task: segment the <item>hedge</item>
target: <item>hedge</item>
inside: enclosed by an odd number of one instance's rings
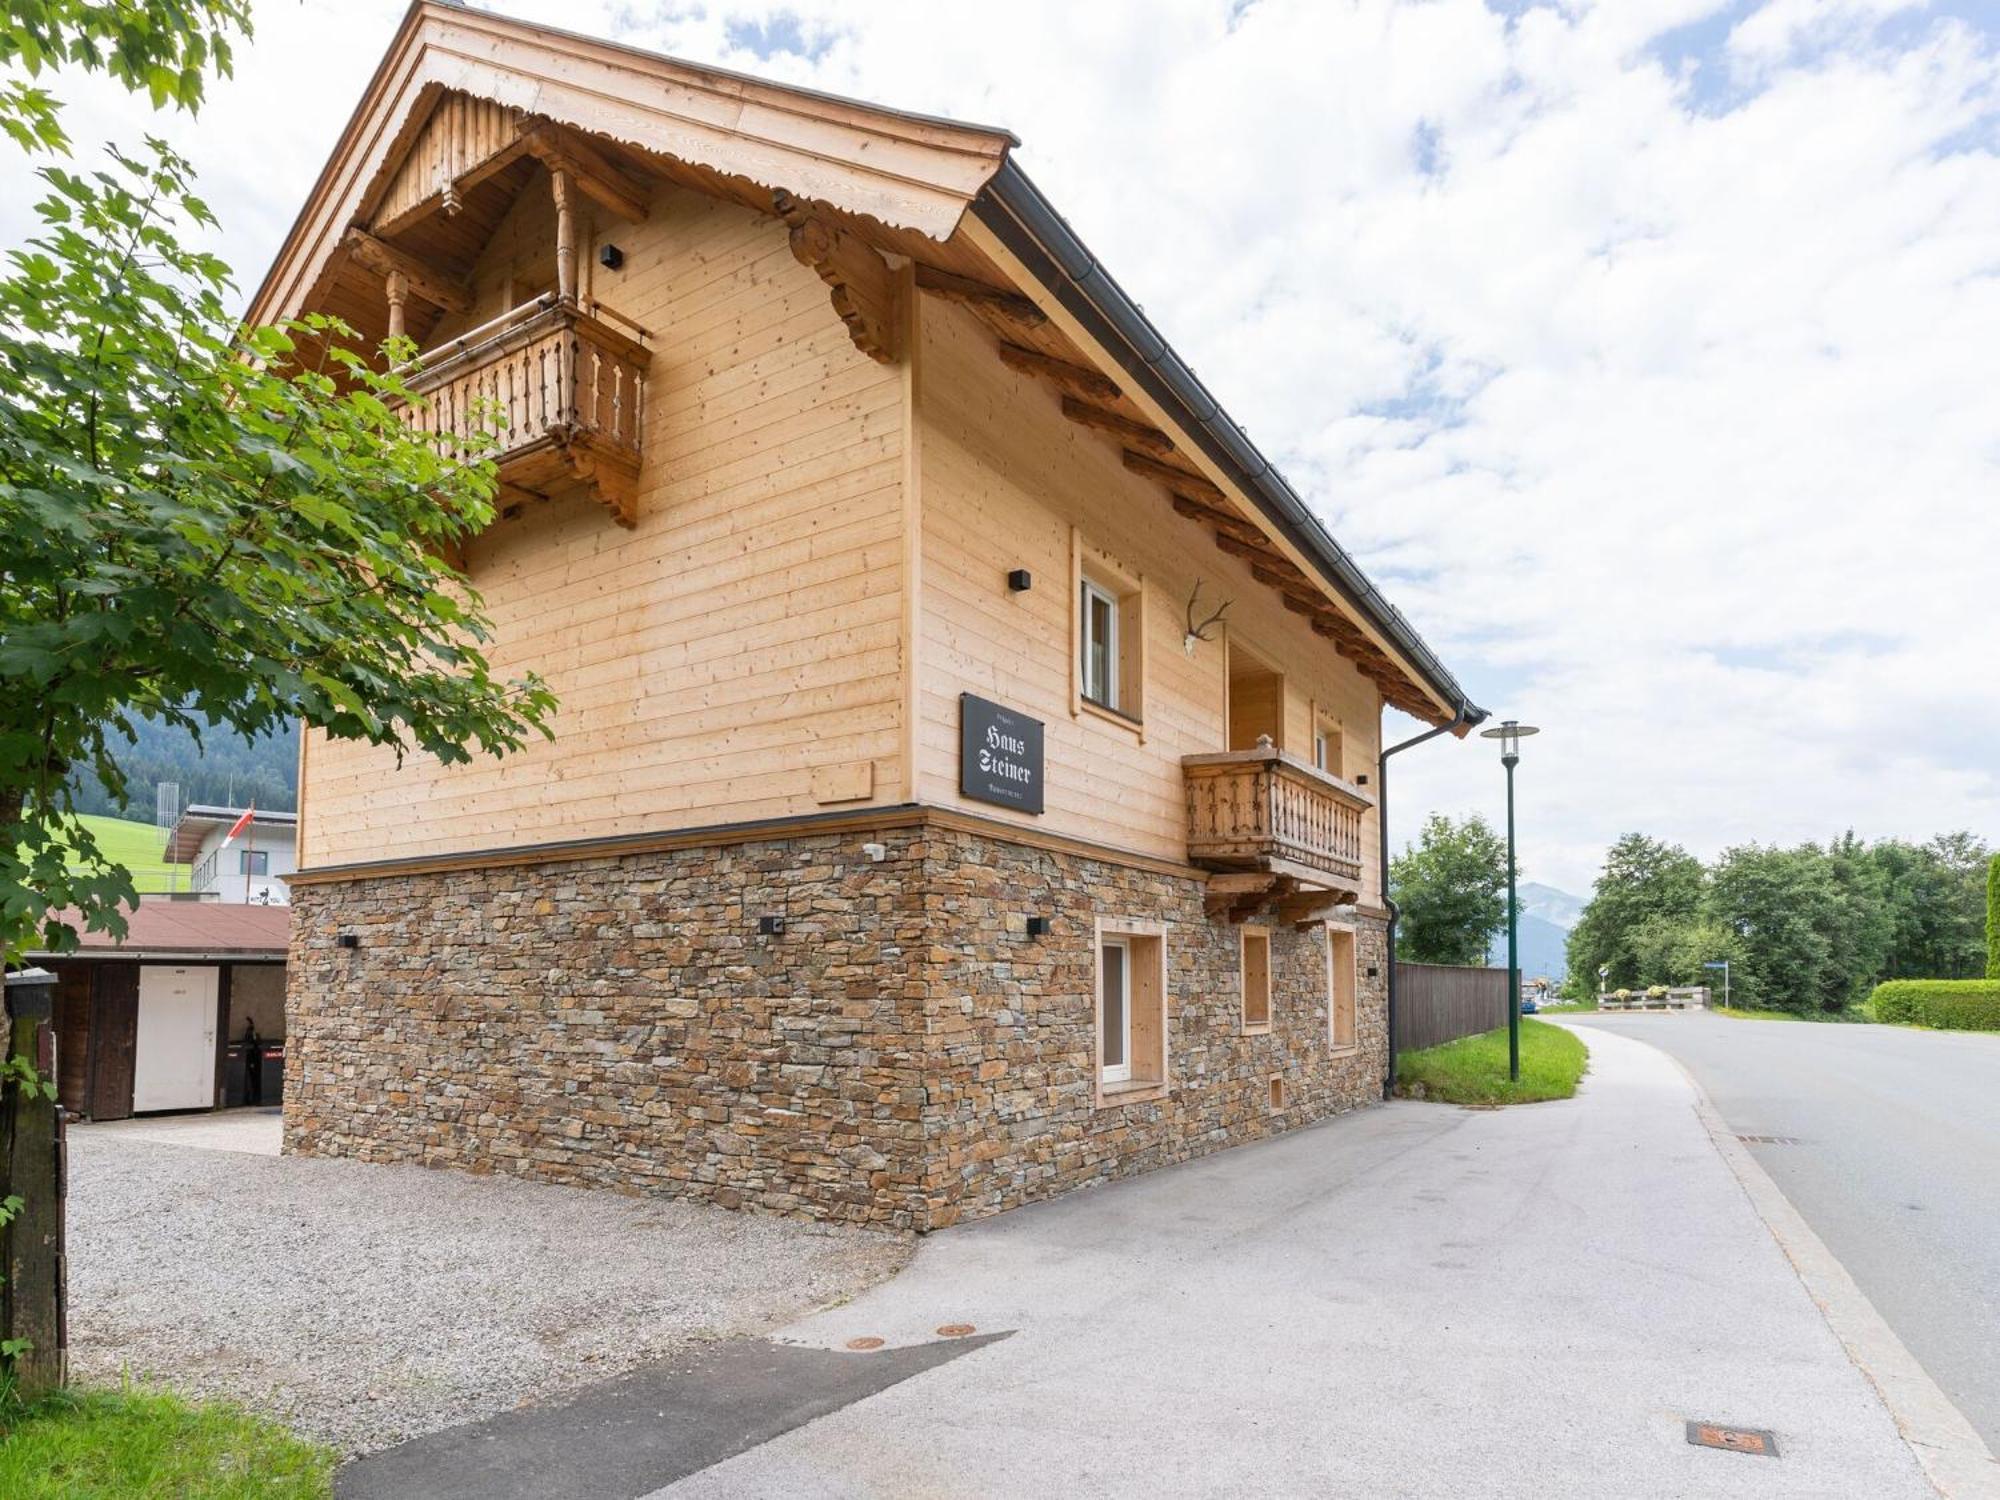
[[[1882,983],[1873,991],[1872,1006],[1877,1020],[1892,1023],[1910,1023],[1945,1029],[2000,1030],[2000,979],[1967,979],[1963,980],[1895,980]]]
[[[1987,909],[1986,924],[1987,958],[1986,973],[1989,980],[2000,980],[2000,853],[1995,853],[1989,864],[1987,884]]]

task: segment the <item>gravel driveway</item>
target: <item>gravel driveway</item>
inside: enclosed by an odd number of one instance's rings
[[[80,1379],[111,1381],[126,1372],[191,1394],[226,1395],[353,1455],[523,1404],[713,1339],[766,1330],[843,1300],[900,1269],[909,1243],[890,1234],[739,1214],[716,1208],[431,1169],[259,1155],[162,1143],[107,1128],[80,1126],[70,1131],[70,1326],[72,1370]]]

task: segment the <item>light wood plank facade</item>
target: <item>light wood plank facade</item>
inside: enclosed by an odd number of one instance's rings
[[[1359,606],[1156,390],[1141,388],[1054,287],[1035,280],[984,211],[1009,138],[778,89],[419,0],[251,312],[260,319],[321,306],[352,321],[366,341],[403,329],[451,374],[440,390],[498,390],[518,429],[501,459],[502,518],[468,546],[464,562],[494,621],[496,671],[542,673],[561,699],[554,739],[503,760],[452,767],[308,735],[302,750],[300,868],[313,870],[914,804],[954,810],[1147,861],[1187,862],[1191,814],[1183,758],[1266,747],[1310,768],[1317,734],[1340,748],[1309,805],[1373,848],[1372,780],[1385,700],[1441,723],[1469,708],[1408,663],[1379,615]],[[989,698],[1046,725],[1046,808],[1037,815],[970,799],[959,790],[960,694]],[[618,394],[601,398],[573,371],[517,400],[509,384],[574,328],[593,332]],[[1084,581],[1116,595],[1121,679],[1101,707],[1083,681]],[[1372,857],[1335,881],[1345,899],[1380,905],[1378,870]],[[1203,640],[1184,643],[1198,587],[1201,615],[1229,606]],[[561,336],[504,343],[525,316]],[[412,418],[448,431],[450,413]]]

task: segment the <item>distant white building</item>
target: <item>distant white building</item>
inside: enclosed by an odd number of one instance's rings
[[[289,892],[284,878],[296,871],[296,813],[258,810],[234,841],[223,847],[229,832],[244,818],[245,809],[195,804],[187,807],[168,834],[164,854],[165,863],[193,866],[188,891],[200,899],[240,904],[289,905]]]

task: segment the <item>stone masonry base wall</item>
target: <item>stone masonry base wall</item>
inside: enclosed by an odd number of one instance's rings
[[[931,1079],[924,1179],[931,1227],[983,1216],[1092,1183],[1130,1175],[1278,1133],[1379,1099],[1386,1060],[1384,926],[1372,918],[1356,918],[1356,1046],[1336,1053],[1330,1042],[1326,932],[1279,923],[1268,909],[1250,918],[1272,934],[1270,1031],[1246,1033],[1242,1020],[1240,927],[1203,913],[1204,882],[957,832],[932,832],[924,903],[930,920]],[[1098,919],[1166,922],[1169,1090],[1163,1099],[1099,1106],[1095,1086],[1095,945]],[[1028,940],[1023,919],[1032,912],[1052,918],[1049,936]],[[1272,1110],[1271,1078],[1283,1080],[1284,1105]]]
[[[1237,926],[1204,916],[1203,882],[935,825],[451,873],[384,876],[297,887],[289,978],[285,1138],[287,1151],[506,1172],[548,1181],[702,1197],[723,1205],[927,1230],[1277,1133],[1378,1098],[1386,1046],[1382,924],[1357,917],[1357,1045],[1337,1053],[1329,1035],[1325,931],[1254,916],[1272,932],[1271,1029],[1244,1033]],[[1095,1086],[1095,936],[1098,919],[1165,923],[1170,1086],[1162,1098],[1099,1106]],[[783,934],[759,935],[759,917],[784,916]],[[1049,934],[1028,937],[1028,915],[1049,916]],[[1271,1077],[1283,1079],[1284,1108],[1272,1110]]]
[[[553,1182],[705,1197],[721,1204],[920,1229],[926,999],[915,977],[926,939],[917,848],[907,832],[880,834],[885,860],[869,862],[857,838],[824,837],[453,873],[386,877],[297,887],[289,971],[285,1150],[496,1171]],[[759,936],[758,919],[782,914],[784,934]]]

